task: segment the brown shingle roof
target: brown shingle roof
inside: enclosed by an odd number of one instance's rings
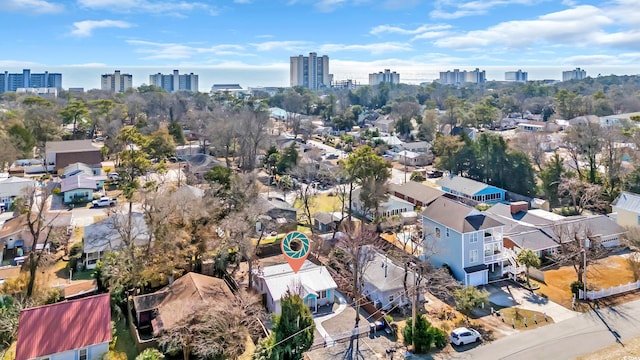
[[[62,141],[48,142],[46,145],[46,151],[59,153],[66,152],[73,152],[96,151],[100,149],[93,145],[92,140],[71,140],[69,141]]]
[[[433,187],[414,181],[410,181],[406,183],[401,185],[397,184],[390,184],[389,187],[390,192],[392,193],[396,192],[419,201],[424,204],[424,207],[445,194],[445,192]]]
[[[460,233],[465,233],[504,225],[503,224],[481,213],[474,208],[445,197],[439,197],[421,213],[424,217],[441,224]]]
[[[108,293],[96,296],[23,310],[19,317],[16,354],[15,360],[25,360],[82,348],[111,341],[112,337],[111,326],[110,297]]]

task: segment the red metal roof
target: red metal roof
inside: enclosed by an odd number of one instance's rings
[[[23,310],[20,314],[17,339],[16,360],[25,360],[49,355],[111,341],[112,337],[111,326],[110,298],[108,293],[95,296]]]

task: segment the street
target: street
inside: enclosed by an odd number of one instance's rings
[[[640,299],[626,304],[593,310],[570,319],[551,325],[505,337],[494,342],[482,345],[469,350],[452,355],[447,359],[469,359],[478,360],[485,359],[489,360],[502,359],[569,359],[594,352],[615,344],[618,336],[622,344],[640,335]]]

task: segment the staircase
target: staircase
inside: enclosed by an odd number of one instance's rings
[[[516,276],[526,271],[526,266],[518,264],[516,260],[516,255],[514,251],[504,247],[505,257],[509,263],[509,265],[503,268],[504,273],[508,273],[510,277],[515,279]]]

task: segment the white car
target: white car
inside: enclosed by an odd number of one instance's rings
[[[464,327],[454,329],[451,333],[450,338],[450,342],[455,345],[459,346],[480,341],[481,340],[481,336],[479,332],[473,329],[468,328]]]
[[[102,198],[95,200],[92,201],[92,206],[95,207],[104,207],[108,206],[111,207],[116,205],[117,200],[107,197],[102,197]]]

